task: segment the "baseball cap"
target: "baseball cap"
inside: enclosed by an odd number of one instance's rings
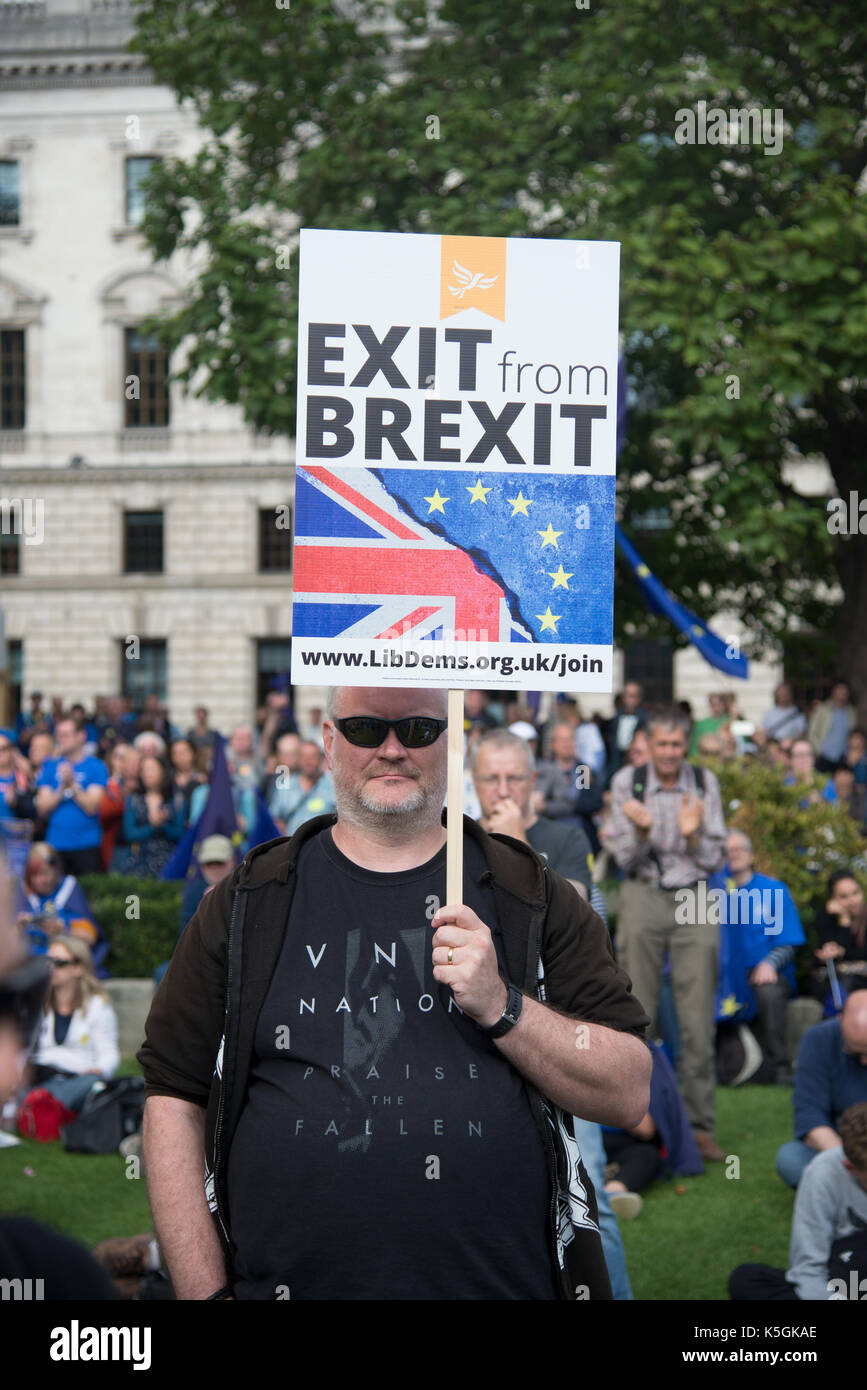
[[[234,858],[234,850],[231,840],[224,835],[216,834],[205,838],[200,845],[197,857],[200,863],[224,863]]]
[[[538,732],[533,725],[526,721],[518,721],[507,727],[509,732],[527,741],[538,739]]]

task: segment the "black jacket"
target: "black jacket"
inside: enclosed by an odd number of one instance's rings
[[[282,945],[294,888],[297,856],[304,841],[337,821],[333,813],[307,822],[290,839],[282,838],[252,849],[235,872],[207,894],[178,943],[169,968],[154,997],[146,1026],[146,1040],[138,1054],[150,1096],[171,1095],[205,1108],[206,1193],[222,1239],[231,1278],[232,1241],[227,1212],[227,1154],[244,1105],[257,1022]],[[486,877],[495,898],[509,976],[524,992],[547,1002],[566,1015],[643,1037],[649,1021],[631,991],[630,981],[614,961],[605,925],[567,881],[551,871],[528,845],[503,836],[490,836],[466,816],[463,829],[480,844],[488,865]],[[563,1298],[611,1298],[598,1229],[595,1197],[572,1134],[571,1118],[525,1081],[531,1107],[547,1157],[552,1190],[550,1240]]]

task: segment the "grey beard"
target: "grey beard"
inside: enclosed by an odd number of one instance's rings
[[[401,836],[426,828],[430,822],[439,822],[446,791],[446,773],[441,780],[443,785],[432,785],[426,793],[418,784],[403,802],[384,804],[374,800],[369,794],[365,784],[359,792],[347,786],[334,768],[333,775],[338,817],[360,828],[371,830],[390,828],[393,832],[400,828]]]

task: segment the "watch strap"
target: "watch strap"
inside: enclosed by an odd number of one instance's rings
[[[508,998],[503,1012],[499,1020],[493,1026],[480,1030],[489,1038],[496,1039],[504,1035],[513,1028],[518,1021],[523,1007],[523,994],[511,981],[506,981],[508,992]]]

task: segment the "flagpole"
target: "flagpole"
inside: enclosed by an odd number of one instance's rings
[[[448,689],[448,773],[447,796],[447,872],[446,899],[449,904],[460,904],[463,900],[463,792],[464,770],[464,693],[462,689]]]

